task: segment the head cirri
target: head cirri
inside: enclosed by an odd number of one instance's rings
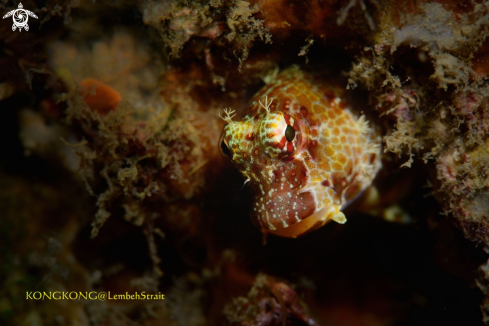
[[[224,110],[225,116],[220,116],[227,122],[220,144],[222,150],[248,182],[254,194],[251,215],[253,221],[262,231],[286,237],[296,237],[321,226],[331,220],[341,223],[347,222],[345,216],[341,211],[371,183],[381,165],[380,160],[380,138],[374,129],[370,127],[363,116],[358,117],[352,113],[342,88],[332,81],[321,81],[293,66],[280,73],[273,82],[265,86],[251,99],[249,109],[241,121],[233,121],[234,110]]]

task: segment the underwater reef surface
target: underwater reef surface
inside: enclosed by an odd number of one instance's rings
[[[12,15],[0,22],[0,325],[388,325],[481,325],[489,323],[489,43],[489,2],[480,0],[343,0],[255,0],[26,1],[21,4],[39,18],[29,18],[29,30],[12,30]],[[263,233],[250,220],[254,189],[230,162],[221,143],[222,130],[230,122],[222,109],[233,108],[236,122],[245,117],[252,97],[292,65],[297,69],[335,77],[341,84],[359,116],[363,114],[382,139],[381,166],[368,191],[342,211],[349,221],[341,225],[333,222],[293,240]],[[29,299],[26,292],[141,293],[164,295],[164,300],[43,300]],[[1,16],[19,8],[17,2],[0,0]]]

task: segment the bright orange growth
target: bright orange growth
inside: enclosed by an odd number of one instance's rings
[[[89,78],[84,80],[79,84],[82,89],[82,95],[86,104],[89,106],[92,111],[97,111],[100,115],[105,116],[110,112],[115,110],[120,102],[121,98],[120,94],[115,90],[109,86],[91,78]]]

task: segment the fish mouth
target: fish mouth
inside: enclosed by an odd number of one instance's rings
[[[252,205],[251,218],[254,224],[264,232],[270,232],[288,228],[300,223],[315,213],[316,207],[313,196],[310,192],[300,193],[300,194],[295,191],[289,195],[285,192],[280,194],[269,195],[269,190],[265,189],[264,194],[261,192],[256,192],[257,188],[254,188],[255,194],[255,200]]]

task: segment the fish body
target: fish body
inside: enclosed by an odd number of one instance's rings
[[[302,71],[296,66],[292,66],[279,74],[273,81],[262,88],[250,101],[249,108],[241,121],[232,121],[232,111],[226,111],[227,116],[222,118],[228,122],[223,131],[221,147],[249,184],[254,194],[254,200],[251,210],[251,219],[264,232],[286,237],[296,237],[321,226],[331,220],[341,223],[347,222],[342,210],[371,184],[381,165],[381,139],[376,131],[357,110],[353,110],[337,80],[320,78],[316,75]]]

